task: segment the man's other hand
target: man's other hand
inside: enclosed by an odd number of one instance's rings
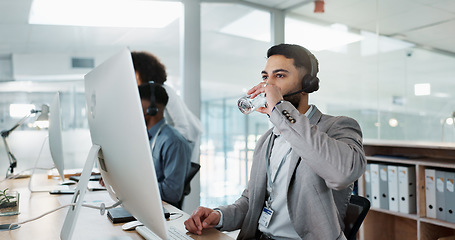
[[[202,230],[206,228],[211,228],[217,225],[220,221],[221,215],[218,211],[208,208],[202,207],[198,207],[193,213],[190,217],[190,218],[185,221],[185,228],[190,232],[195,234],[200,235],[202,234]]]

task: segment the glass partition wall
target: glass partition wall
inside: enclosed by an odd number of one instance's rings
[[[237,101],[248,89],[262,81],[261,76],[265,61],[265,53],[270,45],[270,13],[245,6],[236,4],[211,4],[207,3],[202,5],[202,14],[201,19],[202,35],[201,96],[202,100],[201,117],[204,130],[201,140],[201,204],[205,206],[216,206],[223,204],[231,203],[238,198],[247,184],[255,142],[269,127],[268,118],[256,112],[249,115],[244,115],[238,110]],[[225,12],[229,12],[229,19],[218,17]]]
[[[455,142],[454,108],[453,97],[455,69],[455,54],[427,49],[416,44],[374,32],[357,29],[323,19],[323,14],[319,19],[300,16],[289,12],[285,20],[285,42],[299,44],[308,48],[315,54],[319,61],[321,85],[318,91],[310,95],[310,103],[315,105],[326,114],[350,116],[358,121],[361,126],[365,139],[431,142]],[[203,102],[201,113],[204,129],[201,145],[201,199],[202,205],[215,207],[221,204],[232,203],[241,193],[246,186],[249,169],[256,140],[271,126],[267,117],[257,113],[242,115],[236,107],[236,102],[243,92],[260,81],[260,72],[265,64],[266,51],[272,44],[270,38],[269,20],[265,20],[267,11],[234,4],[202,4],[204,12],[211,12],[202,17],[202,39],[203,43],[202,68],[202,98]],[[217,16],[224,11],[234,13],[230,22],[218,27],[218,31],[207,31],[217,23]],[[218,60],[212,60],[210,53],[211,44],[216,44],[219,53]],[[216,81],[214,89],[208,82]],[[213,72],[212,65],[217,65],[217,71]],[[217,72],[219,76],[207,76]],[[227,89],[234,90],[228,93]]]
[[[322,14],[315,17],[306,17],[293,12],[285,12],[285,42],[296,43],[309,48],[318,58],[320,66],[320,90],[310,95],[310,102],[327,114],[352,116],[360,123],[365,139],[438,142],[455,142],[454,99],[455,54],[428,48],[381,33],[380,29],[373,31],[349,27],[330,20]],[[243,115],[237,108],[237,100],[251,87],[261,81],[260,73],[265,65],[267,49],[272,45],[271,35],[270,11],[266,8],[254,8],[255,4],[201,2],[201,120],[203,127],[200,149],[200,164],[201,204],[210,207],[233,202],[241,194],[248,181],[254,147],[257,140],[271,126],[267,117],[258,113]],[[39,43],[36,39],[21,49],[8,49],[5,36],[0,38],[0,128],[5,131],[21,118],[11,115],[10,104],[33,104],[37,107],[44,103],[50,103],[55,92],[61,91],[65,155],[69,166],[81,169],[90,147],[84,145],[89,139],[85,109],[82,75],[91,69],[78,69],[78,79],[66,80],[65,74],[76,74],[61,67],[61,56],[93,57],[96,65],[125,47],[135,50],[147,50],[158,56],[167,67],[168,83],[180,93],[181,88],[179,39],[181,26],[178,19],[161,29],[139,28],[59,27],[60,34],[52,35],[49,26],[38,25],[30,33],[30,39],[34,39],[34,34],[47,33],[41,49],[31,52],[26,50]],[[10,146],[18,159],[18,171],[31,167],[47,134],[46,130],[37,130],[28,122],[11,134],[9,140]],[[8,163],[3,143],[0,147],[0,175],[6,171]],[[46,61],[57,77],[46,79],[42,77]],[[0,34],[10,34],[6,28],[0,28]],[[10,23],[26,21],[24,19],[11,19]],[[372,14],[380,14],[381,9],[373,9]],[[63,47],[58,42],[67,42]],[[24,151],[23,143],[29,148]]]

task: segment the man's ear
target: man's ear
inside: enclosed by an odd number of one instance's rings
[[[136,72],[135,70],[135,74],[136,80],[138,86],[141,85],[141,80],[140,75],[137,70]]]

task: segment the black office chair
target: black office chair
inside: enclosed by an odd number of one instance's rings
[[[347,239],[348,240],[356,240],[356,235],[370,208],[370,201],[366,198],[361,196],[355,195],[351,195],[350,202],[347,209],[346,215],[344,220],[345,226],[344,233]]]
[[[185,182],[184,189],[182,197],[179,202],[178,202],[176,207],[180,209],[182,209],[183,203],[185,196],[189,195],[191,191],[191,181],[200,169],[200,165],[198,163],[192,162],[191,163],[190,170],[185,180]]]

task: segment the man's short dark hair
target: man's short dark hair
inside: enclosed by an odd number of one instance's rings
[[[152,94],[154,95],[155,97],[155,101],[157,104],[161,104],[166,107],[169,98],[167,93],[165,89],[160,85],[162,84],[152,83],[145,83],[147,84],[142,84],[138,87],[139,91],[140,99],[145,100],[151,100]],[[155,85],[154,86],[154,92],[152,93],[152,87],[151,84]]]
[[[141,83],[147,83],[152,81],[156,83],[162,84],[166,81],[167,77],[165,66],[161,62],[156,56],[148,52],[143,51],[139,52],[131,52],[134,68],[138,72],[140,79]]]
[[[312,58],[315,64],[314,65],[315,72],[313,73],[314,77],[316,76],[318,71],[319,71],[318,66],[318,61],[314,55],[310,51],[303,47],[299,45],[291,44],[280,44],[271,47],[267,52],[267,58],[274,55],[282,55],[289,59],[294,59],[294,66],[297,68],[305,68],[310,75],[312,64],[310,58]]]

